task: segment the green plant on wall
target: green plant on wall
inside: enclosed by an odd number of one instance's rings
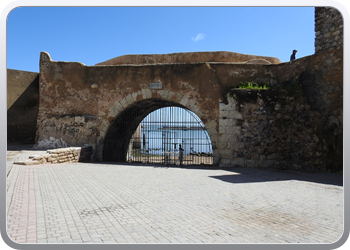
[[[270,86],[269,86],[265,84],[259,84],[256,82],[252,81],[248,81],[246,82],[240,82],[238,86],[239,89],[270,89]],[[237,88],[236,86],[235,88]]]
[[[264,84],[264,83],[260,84],[254,81],[247,81],[245,82],[241,82],[237,85],[235,85],[231,86],[231,91],[235,90],[244,89],[249,90],[253,89],[260,90],[272,90],[277,91],[276,94],[279,98],[295,97],[300,90],[300,86],[299,82],[295,81],[291,82],[286,82],[276,86],[272,86],[268,84]],[[238,99],[237,95],[230,92],[226,94],[226,97],[231,97],[234,99]]]
[[[232,90],[235,89],[263,89],[268,90],[266,89],[282,90],[288,93],[294,93],[299,91],[300,90],[300,86],[298,82],[297,81],[289,83],[284,84],[281,86],[271,86],[267,84],[260,84],[254,81],[247,81],[245,82],[241,82],[237,85],[239,86],[232,86]]]

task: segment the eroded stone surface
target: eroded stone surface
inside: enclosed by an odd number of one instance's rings
[[[233,52],[223,51],[216,52],[194,52],[184,53],[162,54],[135,55],[125,55],[121,56],[96,64],[97,66],[106,65],[138,64],[157,64],[180,63],[187,63],[210,62],[222,62],[241,63],[248,62],[246,63],[265,64],[277,64],[282,62],[278,58],[272,57],[260,56],[237,53]]]
[[[168,106],[177,106],[192,110],[208,127],[208,133],[211,139],[215,164],[247,166],[286,166],[290,167],[302,165],[308,169],[338,169],[341,164],[338,159],[341,151],[342,109],[342,50],[332,50],[331,55],[328,50],[288,63],[273,65],[212,63],[114,66],[98,66],[88,67],[78,63],[71,63],[50,61],[42,64],[40,81],[41,103],[38,119],[37,146],[59,143],[70,146],[92,145],[94,152],[93,159],[104,160],[104,151],[110,150],[111,154],[117,149],[108,149],[116,143],[105,141],[112,138],[110,132],[115,128],[116,120],[125,118],[135,110],[141,110],[145,116],[156,109]],[[294,83],[300,86],[296,97],[291,97],[282,92],[264,91],[255,92],[240,90],[233,93],[232,88],[245,81],[255,81],[259,83],[273,86],[277,89],[292,88]],[[298,148],[300,141],[296,137],[313,138],[315,134],[318,141],[317,145],[306,139],[307,154],[297,149],[294,157],[289,148]],[[150,83],[163,83],[156,89],[150,89]],[[129,135],[120,134],[119,141],[125,141]],[[228,94],[238,97],[236,104]],[[281,134],[289,134],[287,143]],[[253,148],[259,147],[259,151],[247,152]],[[98,84],[99,88],[90,88],[93,83]],[[278,139],[285,147],[271,146],[278,145]],[[136,121],[140,122],[144,117],[135,117]]]

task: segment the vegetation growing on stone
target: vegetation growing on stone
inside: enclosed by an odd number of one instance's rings
[[[270,86],[269,86],[265,84],[260,84],[256,82],[252,81],[247,81],[249,82],[240,82],[238,86],[239,89],[270,89]],[[236,86],[235,88],[237,88]]]
[[[251,81],[253,82],[242,82],[239,84],[239,88],[242,89],[269,89],[270,87],[265,84],[264,85],[260,84],[257,83],[257,82]]]
[[[254,81],[248,81],[246,82],[241,82],[237,85],[235,85],[231,87],[231,91],[234,90],[245,89],[249,90],[253,89],[260,90],[275,90],[280,91],[280,92],[279,96],[283,98],[287,97],[288,96],[295,96],[296,92],[300,91],[300,85],[297,81],[284,83],[280,85],[274,86],[272,86],[268,84],[262,83],[258,83]],[[236,94],[229,93],[225,96],[229,97],[233,97],[234,99],[238,98]]]

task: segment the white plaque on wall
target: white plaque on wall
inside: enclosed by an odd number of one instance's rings
[[[160,82],[152,82],[154,83],[150,83],[150,89],[162,89],[162,83]]]

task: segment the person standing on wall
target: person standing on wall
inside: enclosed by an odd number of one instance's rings
[[[292,55],[290,57],[290,61],[292,61],[296,59],[295,56],[297,52],[297,50],[293,50]]]

